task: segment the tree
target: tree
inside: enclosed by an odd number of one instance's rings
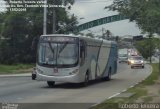
[[[107,39],[107,40],[111,39],[112,35],[112,32],[109,30],[105,30],[105,34],[104,32],[102,37],[104,38],[102,39]]]
[[[113,4],[108,7],[104,7],[107,8],[111,9],[109,10],[117,11],[121,14],[127,16],[130,20],[131,21],[135,21],[139,27],[139,28],[143,30],[143,32],[149,32],[150,36],[151,37],[153,33],[160,33],[160,7],[160,0],[114,0]]]
[[[148,59],[148,57],[151,57],[153,55],[155,47],[155,45],[154,40],[151,44],[150,41],[150,39],[146,38],[148,39],[140,40],[142,41],[137,41],[135,42],[135,46],[142,56],[146,59]],[[150,51],[150,43],[152,48],[151,50],[151,53],[149,53]]]
[[[130,21],[135,21],[139,27],[144,33],[148,33],[149,34],[150,42],[151,42],[151,37],[152,37],[154,33],[160,34],[160,7],[160,0],[114,0],[113,4],[104,8],[109,8],[110,10],[117,11],[121,14],[129,18]],[[150,43],[149,42],[150,48],[150,52],[149,50],[150,55],[152,54],[151,51],[151,43]],[[151,62],[151,56],[150,58],[150,64]]]
[[[12,12],[8,11],[4,13],[1,13],[0,20],[0,32],[2,36],[8,39],[9,40],[4,40],[0,41],[0,62],[3,63],[11,64],[14,63],[26,63],[35,62],[36,58],[36,49],[31,49],[31,45],[33,48],[34,43],[37,44],[38,39],[41,34],[42,36],[43,24],[43,8],[27,8],[27,11],[25,12]],[[54,10],[56,13],[56,27],[58,30],[58,21],[62,21],[68,24],[77,19],[75,18],[74,20],[73,17],[69,18],[69,16],[64,8],[55,8]],[[49,8],[51,9],[48,9],[48,20],[47,24],[48,26],[48,30],[47,32],[48,34],[53,33],[53,28],[52,30],[53,24],[53,8]],[[64,5],[67,5],[68,3],[73,4],[74,2],[74,0],[48,0],[48,3],[57,4],[58,5],[62,4],[62,1],[64,1]],[[2,25],[3,23],[3,27]]]
[[[58,23],[59,21],[62,22],[66,23],[66,25],[70,24],[72,22],[77,20],[75,16],[73,15],[71,15],[71,19],[67,12],[66,10],[67,10],[71,9],[71,5],[75,4],[74,3],[74,0],[48,0],[48,3],[51,4],[58,5],[62,5],[62,4],[68,7],[66,8],[68,9],[62,8],[56,8],[52,7],[54,8],[49,8],[48,11],[48,19],[49,17],[48,22],[47,26],[48,24],[48,28],[47,30],[48,34],[53,33],[57,30],[59,30],[60,26],[59,28]],[[69,29],[65,30],[58,31],[58,33],[63,33]],[[77,24],[75,23],[73,24],[71,25],[73,25]],[[69,6],[66,5],[70,4],[69,5]],[[53,29],[54,27],[55,29],[55,30]]]
[[[160,39],[158,38],[154,38],[153,41],[155,45],[155,49],[158,49],[160,52]]]
[[[0,13],[0,39],[2,36],[2,29],[3,31],[4,22],[5,18],[4,20],[5,16],[4,13]]]

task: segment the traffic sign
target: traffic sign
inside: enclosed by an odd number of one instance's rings
[[[112,15],[114,16],[110,16],[98,19],[92,21],[79,25],[76,29],[77,33],[79,31],[83,31],[83,30],[91,28],[97,26],[104,24],[113,22],[123,20],[128,18],[122,15]]]

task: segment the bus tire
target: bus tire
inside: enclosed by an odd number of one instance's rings
[[[111,79],[111,68],[109,68],[108,75],[103,79],[106,81],[110,81]]]
[[[85,87],[88,85],[89,81],[89,74],[88,71],[85,75],[84,82],[81,84]]]
[[[55,81],[47,81],[48,86],[50,87],[54,87],[55,83]]]
[[[34,74],[32,74],[32,80],[35,80],[36,79],[36,75]]]

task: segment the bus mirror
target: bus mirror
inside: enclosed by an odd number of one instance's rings
[[[84,46],[80,46],[80,58],[83,58],[84,56],[83,57],[84,53]]]
[[[80,49],[80,59],[81,57],[80,61],[81,59],[80,63],[81,67],[84,63],[85,61],[85,50],[84,46],[81,46]]]

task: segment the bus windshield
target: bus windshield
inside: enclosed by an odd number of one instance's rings
[[[53,42],[41,42],[39,45],[38,59],[38,63],[42,65],[53,65],[58,67],[59,66],[64,66],[75,65],[78,61],[78,44],[74,43],[64,42],[59,43]]]
[[[119,57],[127,57],[127,54],[119,54]]]

